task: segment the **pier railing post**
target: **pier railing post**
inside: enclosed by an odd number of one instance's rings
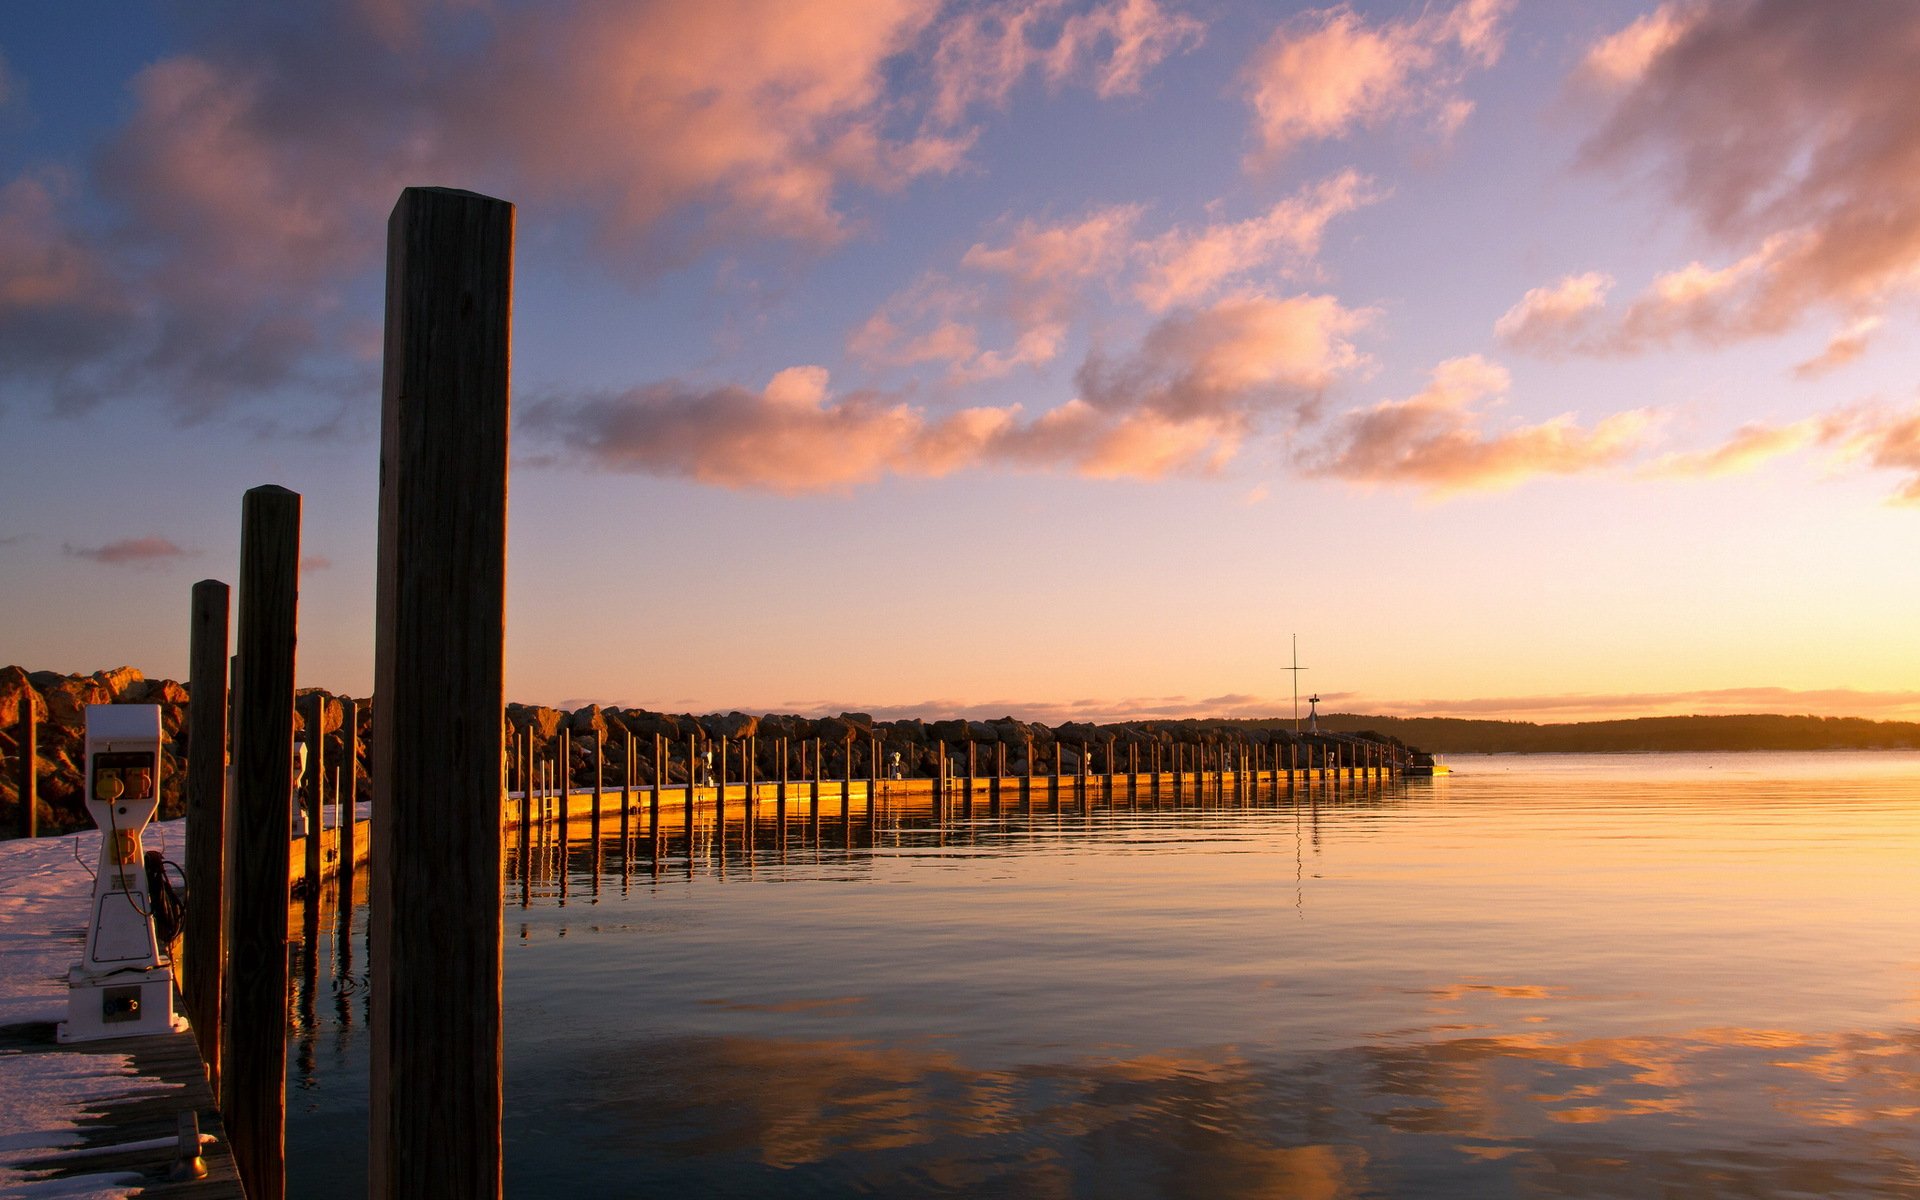
[[[326,703],[324,694],[316,691],[307,696],[307,741],[310,749],[304,796],[307,832],[303,847],[303,885],[307,904],[318,902],[320,879],[324,865],[322,852],[324,841],[323,829],[326,768],[324,721]]]
[[[243,500],[237,651],[243,672],[235,721],[228,944],[229,964],[222,1060],[222,1103],[229,1139],[246,1193],[253,1200],[281,1200],[285,1190],[284,1150],[289,878],[297,596],[301,497],[276,485],[249,489]]]
[[[18,764],[18,794],[21,807],[20,828],[22,837],[33,838],[38,836],[37,787],[37,716],[32,688],[23,689],[19,699],[18,736],[19,755]]]
[[[343,735],[342,760],[337,769],[341,772],[337,819],[339,826],[337,876],[338,902],[344,910],[352,908],[356,867],[358,831],[356,823],[358,762],[359,754],[358,722],[359,710],[358,702],[351,698],[342,698]]]
[[[502,1028],[501,793],[510,319],[514,207],[501,200],[449,189],[408,188],[395,206],[389,224],[376,617],[374,783],[377,800],[372,898],[369,1194],[372,1200],[475,1200],[501,1194]]]
[[[230,589],[224,582],[203,579],[192,588],[190,639],[189,747],[186,780],[187,893],[194,900],[185,913],[183,990],[187,1009],[216,1101],[221,1093],[220,1078],[225,906],[225,849],[227,818],[227,687]],[[31,696],[23,696],[23,716],[31,722]],[[22,742],[23,749],[31,749],[31,739]]]

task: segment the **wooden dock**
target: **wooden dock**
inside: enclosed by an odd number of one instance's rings
[[[141,1197],[189,1200],[237,1200],[245,1195],[192,1033],[184,1032],[65,1045],[58,1043],[53,1022],[37,1022],[0,1027],[0,1055],[79,1055],[97,1059],[99,1077],[125,1081],[122,1094],[90,1103],[79,1120],[80,1145],[6,1165],[28,1178],[27,1191],[44,1182],[53,1193],[63,1191],[56,1182],[82,1176],[117,1176]],[[174,1178],[181,1161],[183,1116],[197,1124],[204,1175],[198,1178]],[[107,1060],[122,1059],[125,1067]]]

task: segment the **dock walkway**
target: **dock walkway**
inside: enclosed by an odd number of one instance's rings
[[[53,1022],[38,1022],[0,1027],[0,1057],[33,1055],[76,1056],[68,1063],[13,1064],[30,1067],[25,1074],[98,1081],[100,1096],[83,1102],[76,1121],[79,1144],[1,1165],[24,1180],[19,1192],[31,1197],[35,1183],[46,1183],[49,1193],[66,1195],[80,1179],[98,1185],[98,1191],[183,1200],[243,1200],[244,1194],[193,1035],[184,1030],[168,1034],[65,1045],[57,1043]],[[202,1178],[172,1179],[181,1158],[181,1116],[190,1114],[199,1134],[200,1155],[207,1172]]]

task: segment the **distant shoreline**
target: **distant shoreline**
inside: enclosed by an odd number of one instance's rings
[[[1495,754],[1907,750],[1920,749],[1920,723],[1847,717],[1792,716],[1779,714],[1652,717],[1557,724],[1442,717],[1396,717],[1330,713],[1320,717],[1320,728],[1338,732],[1373,731],[1440,754]]]

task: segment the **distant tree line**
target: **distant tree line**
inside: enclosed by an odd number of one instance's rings
[[[1547,724],[1526,722],[1438,717],[1407,718],[1350,714],[1322,714],[1319,727],[1334,732],[1370,731],[1439,753],[1592,753],[1596,752],[1905,749],[1920,748],[1920,723],[1845,717],[1796,716],[1773,714],[1710,716],[1695,715]],[[1292,724],[1287,722],[1256,721],[1254,725]]]

